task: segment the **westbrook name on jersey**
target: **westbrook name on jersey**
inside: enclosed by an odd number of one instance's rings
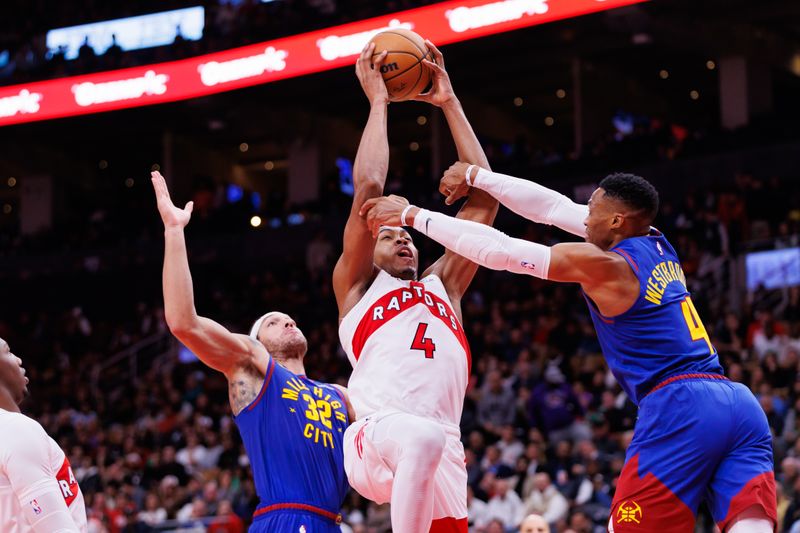
[[[775,523],[777,519],[771,436],[766,417],[752,393],[745,385],[728,381],[724,376],[716,351],[690,297],[678,256],[663,234],[653,229],[649,235],[625,239],[609,250],[622,256],[636,275],[640,286],[639,296],[629,310],[615,317],[603,317],[591,300],[587,298],[599,340],[609,366],[626,393],[639,407],[639,414],[612,505],[608,531],[615,533],[654,531],[681,533],[694,530],[695,517],[700,503],[705,500],[718,527],[723,531],[745,510],[758,506]]]
[[[722,369],[716,351],[690,297],[677,253],[662,234],[652,229],[650,235],[625,239],[609,250],[620,255],[627,261],[640,283],[640,295],[628,311],[612,318],[603,316],[591,300],[587,298],[598,338],[609,367],[629,397],[638,404],[647,393],[662,381],[675,375],[690,373],[705,373],[722,374]]]

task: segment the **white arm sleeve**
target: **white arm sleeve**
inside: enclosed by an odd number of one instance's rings
[[[443,214],[422,209],[417,214],[414,221],[414,228],[456,253],[482,266],[496,270],[502,270],[535,276],[547,280],[551,252],[549,247],[521,239],[512,238],[489,226],[471,221],[457,219]]]
[[[5,451],[4,456],[5,470],[25,518],[36,533],[82,533],[74,522],[56,478],[56,474],[49,465],[50,461],[50,453],[47,434],[39,424],[31,419],[24,423],[15,425],[13,433],[3,437]]]
[[[479,168],[471,186],[484,190],[505,206],[522,217],[535,222],[556,226],[568,232],[581,237],[585,237],[585,230],[584,221],[588,215],[588,206],[575,203],[566,196],[531,181],[493,172]]]

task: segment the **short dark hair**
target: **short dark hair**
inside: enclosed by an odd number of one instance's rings
[[[607,176],[600,182],[599,187],[605,191],[607,197],[619,200],[629,207],[643,212],[643,216],[651,223],[658,211],[659,203],[659,195],[655,188],[648,181],[641,177],[630,173],[614,173]]]

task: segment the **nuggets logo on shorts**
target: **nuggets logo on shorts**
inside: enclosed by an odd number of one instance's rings
[[[621,503],[617,512],[617,523],[633,523],[640,524],[642,517],[642,509],[636,502],[631,500],[632,501],[625,501]]]

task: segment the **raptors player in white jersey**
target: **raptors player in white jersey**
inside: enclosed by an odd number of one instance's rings
[[[55,441],[48,436],[40,424],[21,413],[18,406],[27,394],[27,379],[20,359],[13,354],[5,340],[0,339],[0,533],[84,533],[88,530],[84,500],[67,458]]]
[[[460,440],[459,423],[470,370],[470,352],[461,322],[460,300],[474,276],[478,266],[448,251],[418,278],[418,256],[410,235],[402,227],[388,227],[373,235],[358,210],[367,199],[382,195],[388,168],[387,112],[388,96],[379,68],[386,55],[383,51],[371,65],[374,45],[367,45],[356,64],[357,76],[372,106],[354,164],[354,202],[344,233],[343,253],[336,266],[333,279],[340,317],[340,340],[354,368],[348,387],[357,418],[344,435],[345,469],[352,486],[364,496],[379,503],[391,502],[392,529],[398,533],[467,532],[466,475],[464,452]],[[442,108],[461,158],[486,166],[486,158],[453,92],[440,52],[428,41],[435,62],[425,62],[434,77],[431,91],[417,98]],[[492,224],[497,211],[497,202],[481,191],[476,191],[458,214],[460,218]]]

